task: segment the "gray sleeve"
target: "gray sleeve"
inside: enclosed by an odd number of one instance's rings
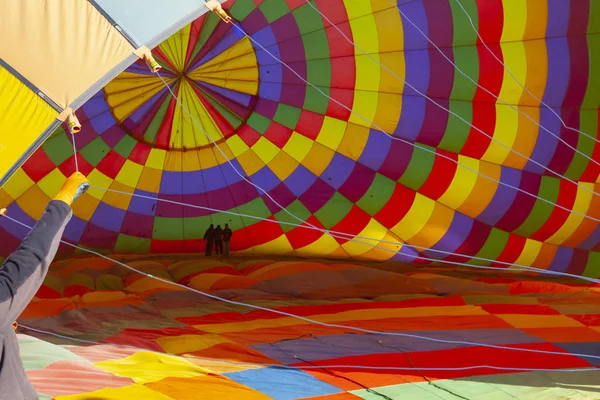
[[[46,276],[48,269],[56,254],[65,227],[72,215],[72,210],[67,204],[61,201],[51,201],[48,205],[45,212],[32,230],[22,242],[18,249],[6,259],[0,271],[0,333],[12,324],[23,311],[37,292]]]

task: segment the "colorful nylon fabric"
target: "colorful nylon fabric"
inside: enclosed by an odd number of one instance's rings
[[[30,378],[40,394],[62,400],[93,398],[125,399],[140,396],[151,399],[197,399],[200,392],[205,398],[246,399],[382,399],[375,391],[393,398],[450,398],[455,397],[427,383],[425,377],[441,387],[470,399],[506,398],[508,392],[519,399],[554,398],[597,398],[597,372],[539,372],[513,371],[509,368],[567,369],[596,368],[600,360],[572,355],[577,354],[599,355],[600,329],[600,288],[557,279],[517,278],[514,274],[416,266],[393,263],[364,265],[349,263],[294,260],[275,261],[250,259],[206,260],[191,256],[122,256],[119,260],[154,276],[229,299],[267,307],[322,322],[443,339],[565,353],[561,355],[539,354],[356,332],[345,329],[327,327],[251,308],[224,304],[124,269],[110,261],[87,256],[56,262],[45,284],[20,319],[22,330],[39,338],[22,337],[23,359]],[[96,341],[102,344],[81,343],[29,331],[24,325],[81,340]],[[288,370],[276,367],[287,365],[314,369]],[[428,368],[458,368],[473,369],[427,371]],[[482,365],[497,366],[498,371],[475,367]],[[364,370],[357,366],[380,368]],[[389,371],[382,368],[408,368]]]
[[[147,199],[94,189],[79,204],[65,238],[86,247],[117,252],[185,252],[202,250],[202,235],[209,223],[229,223],[237,233],[231,249],[239,252],[413,261],[419,252],[402,243],[464,254],[451,260],[468,261],[473,256],[596,277],[599,237],[597,218],[597,197],[584,189],[595,190],[600,168],[460,75],[405,18],[418,25],[455,63],[484,88],[508,102],[588,156],[596,157],[596,141],[563,128],[553,114],[524,91],[480,43],[477,34],[527,89],[557,111],[567,123],[596,137],[598,116],[597,41],[597,5],[587,1],[564,1],[556,8],[545,2],[460,1],[479,29],[474,31],[457,2],[411,2],[399,6],[406,18],[388,1],[318,1],[312,4],[356,44],[415,87],[515,151],[581,184],[581,188],[512,153],[420,96],[358,50],[305,1],[275,0],[260,2],[241,0],[226,2],[225,7],[249,36],[323,91],[357,114],[351,113],[306,84],[231,25],[223,23],[214,13],[206,14],[153,49],[165,79],[198,124],[191,120],[156,77],[140,62],[129,68],[77,111],[84,128],[77,139],[79,165],[96,187],[151,197]],[[23,222],[34,222],[62,179],[75,168],[68,135],[59,132],[49,139],[2,190],[2,199]],[[317,227],[372,238],[368,245],[335,239],[323,233],[152,200],[158,198],[286,222],[297,222],[241,176],[263,189],[295,216]],[[440,156],[446,156],[482,174],[540,197],[532,197],[468,171]],[[18,227],[2,220],[7,242],[16,243],[21,232]],[[437,156],[390,138],[390,134],[430,148]],[[387,134],[372,129],[359,115],[383,128]],[[217,150],[213,139],[232,164]],[[543,200],[576,212],[570,213]]]
[[[93,187],[78,200],[63,239],[79,247],[62,246],[46,283],[20,321],[19,331],[38,337],[22,337],[26,366],[41,395],[63,399],[85,398],[92,392],[101,398],[195,398],[197,388],[229,398],[321,399],[455,398],[434,383],[470,399],[509,393],[518,398],[534,398],[547,389],[555,396],[593,398],[597,372],[520,372],[479,368],[458,371],[360,370],[359,365],[432,368],[495,364],[503,368],[595,368],[599,360],[574,354],[600,355],[597,287],[571,278],[517,275],[522,266],[592,278],[600,278],[600,146],[598,141],[600,96],[600,4],[588,0],[229,0],[222,5],[234,19],[228,25],[214,13],[205,13],[151,49],[162,69],[157,76],[140,59],[109,81],[75,111],[83,128],[74,138],[62,128],[55,131],[0,189],[0,207],[7,207],[9,216],[31,227],[75,167],[88,176]],[[42,96],[0,63],[0,80],[8,90],[0,95],[0,151],[14,151],[0,169],[15,164],[29,145],[18,144],[12,126],[30,127],[31,143],[62,111],[41,101]],[[109,255],[149,274],[199,290],[316,319],[369,329],[569,353],[563,356],[521,353],[473,346],[449,346],[398,337],[359,334],[223,304],[131,271],[99,257],[81,257],[88,249]],[[162,36],[158,30],[110,0],[102,0],[99,7],[129,25],[135,41],[109,26],[113,42],[122,47],[122,57]],[[233,231],[230,260],[204,259],[204,232],[209,225],[229,224]],[[0,217],[1,257],[16,249],[28,229]],[[357,367],[295,370],[266,367],[262,363],[301,366],[348,364]],[[197,14],[189,1],[167,14],[176,22]],[[155,20],[167,2],[143,6]],[[485,272],[456,268],[456,264],[499,268]],[[70,105],[76,89],[59,87],[69,96],[60,107]],[[26,326],[66,336],[58,338],[27,330]],[[106,345],[83,345],[68,338],[100,341]],[[47,383],[61,373],[66,377],[61,387]],[[103,66],[117,68],[117,62],[105,57]],[[185,353],[211,360],[177,358]],[[93,16],[108,27],[101,12]],[[52,355],[40,359],[38,348]],[[251,363],[225,365],[224,360]]]

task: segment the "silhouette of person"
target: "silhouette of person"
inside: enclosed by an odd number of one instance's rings
[[[228,224],[225,224],[225,227],[222,233],[223,243],[223,255],[228,257],[229,253],[229,247],[231,238],[233,235],[233,231],[229,228]]]
[[[218,224],[215,230],[215,255],[219,255],[223,253],[223,246],[222,235],[223,229]]]
[[[213,240],[214,242],[215,232],[214,225],[210,224],[209,228],[206,231],[204,235],[204,239],[206,243],[206,250],[205,255],[207,256],[211,256],[212,254]]]

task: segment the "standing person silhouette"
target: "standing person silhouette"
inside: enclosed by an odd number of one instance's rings
[[[20,355],[18,339],[16,333],[17,324],[13,322],[24,310],[41,286],[58,249],[65,228],[72,216],[71,204],[89,188],[89,182],[83,174],[76,172],[68,178],[55,198],[49,202],[44,213],[34,227],[21,243],[18,249],[7,258],[0,269],[0,347],[0,399],[12,400],[31,399],[39,399],[38,394],[29,381],[26,374]],[[0,214],[4,215],[7,210],[1,209]]]
[[[222,233],[223,241],[223,255],[228,257],[229,253],[229,247],[231,238],[233,235],[233,233],[228,224],[225,224],[225,227]]]
[[[223,253],[222,228],[218,224],[215,230],[215,255],[219,255]]]
[[[206,248],[205,255],[207,256],[211,256],[212,254],[212,250],[214,238],[214,232],[215,232],[213,223],[212,225],[211,223],[209,227],[206,231],[204,235],[204,239],[206,243]]]

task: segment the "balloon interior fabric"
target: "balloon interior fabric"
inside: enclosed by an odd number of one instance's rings
[[[0,19],[0,27],[15,39],[0,41],[0,204],[12,219],[0,218],[1,256],[15,250],[67,176],[77,169],[88,176],[93,187],[74,204],[74,215],[47,280],[21,319],[23,358],[31,380],[44,399],[117,398],[179,399],[205,397],[273,399],[486,398],[555,396],[589,398],[597,396],[600,323],[598,283],[600,268],[598,108],[600,103],[600,6],[593,0],[536,1],[496,0],[227,0],[222,6],[233,19],[229,24],[199,1],[31,0],[20,2],[0,0],[0,15],[15,15],[13,20]],[[232,227],[231,259],[204,258],[204,232],[210,224]],[[202,295],[197,291],[263,308],[255,309]]]

